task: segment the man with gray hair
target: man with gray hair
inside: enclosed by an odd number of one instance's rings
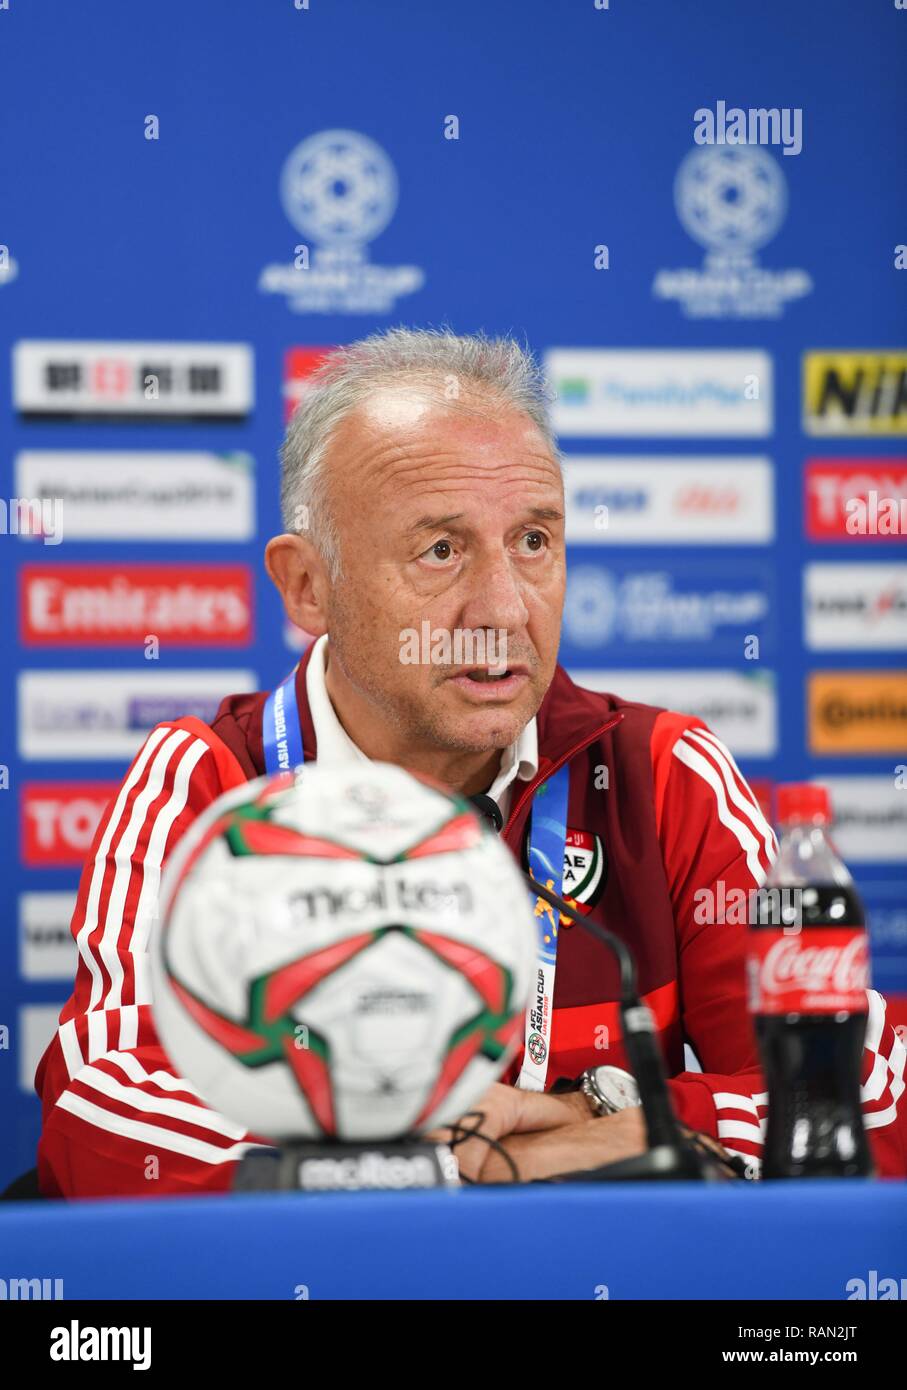
[[[745,919],[709,915],[708,906],[761,886],[776,851],[774,836],[729,752],[699,719],[578,688],[556,663],[565,583],[564,498],[559,455],[547,421],[544,383],[530,355],[512,340],[396,329],[337,350],[318,370],[290,425],[283,450],[283,533],[267,544],[266,564],[292,622],[316,638],[280,691],[228,697],[210,727],[191,717],[153,729],[102,820],[84,871],[72,927],[81,949],[75,989],[36,1076],[45,1111],[38,1166],[42,1190],[59,1196],[226,1190],[251,1136],[209,1108],[173,1070],[155,1032],[148,978],[147,929],[136,911],[186,827],[218,795],[268,771],[315,759],[387,761],[494,804],[509,848],[525,866],[532,842],[535,799],[544,792],[549,819],[560,804],[564,897],[629,943],[638,962],[640,990],[654,1017],[679,1118],[759,1167],[766,1098],[744,994]],[[553,960],[541,958],[521,1056],[481,1103],[485,1133],[501,1142],[525,1179],[587,1168],[641,1152],[646,1139],[619,1028],[617,966],[597,941],[562,918]],[[904,1116],[896,1114],[905,1049],[886,1020],[884,1001],[872,991],[864,1061],[864,1107],[878,1170],[889,1175],[905,1171]],[[458,1150],[464,1174],[480,1181],[507,1177],[502,1154],[475,1139]],[[685,1071],[684,1043],[691,1043],[703,1070]],[[147,1153],[155,1154],[155,1182],[147,1181]]]

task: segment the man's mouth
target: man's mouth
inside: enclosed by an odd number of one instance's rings
[[[478,683],[487,683],[502,680],[511,674],[510,670],[498,671],[493,672],[487,669],[477,668],[465,673],[468,679]]]
[[[464,692],[474,692],[474,699],[489,699],[502,698],[508,700],[513,698],[524,689],[529,677],[528,667],[521,665],[511,665],[506,668],[481,666],[456,670],[447,679]]]

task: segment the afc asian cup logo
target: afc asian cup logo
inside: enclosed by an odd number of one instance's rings
[[[377,143],[358,132],[338,129],[321,132],[306,139],[294,148],[284,164],[280,184],[281,199],[288,219],[302,233],[317,243],[340,245],[361,245],[372,240],[387,226],[397,206],[398,186],[395,170],[389,158]]]
[[[544,1061],[547,1055],[547,1046],[544,1039],[540,1033],[536,1032],[531,1032],[527,1040],[527,1049],[532,1062],[536,1065],[541,1065]]]
[[[703,320],[713,318],[778,319],[789,303],[813,292],[812,276],[804,268],[769,268],[761,266],[755,253],[775,236],[788,214],[788,184],[775,158],[759,145],[705,146],[692,149],[681,162],[674,181],[674,199],[678,219],[688,235],[706,249],[702,267],[667,267],[657,270],[651,291],[656,299],[675,301],[687,317]]]
[[[766,244],[778,231],[787,213],[787,191],[785,179],[773,157],[760,147],[743,145],[724,147],[708,146],[691,150],[681,163],[675,180],[674,195],[678,218],[689,235],[708,250],[725,254],[735,252],[749,254]]]
[[[620,606],[616,584],[612,576],[607,570],[594,566],[573,566],[570,573],[564,610],[564,625],[570,638],[577,646],[588,647],[610,642],[614,636],[618,622]]]
[[[18,262],[11,255],[6,245],[0,244],[0,287],[9,283],[16,279],[19,269]]]
[[[294,246],[292,260],[267,264],[259,274],[258,287],[264,293],[281,295],[292,312],[308,314],[341,314],[372,315],[392,313],[401,297],[418,291],[425,283],[425,270],[414,264],[381,265],[370,260],[368,246],[385,229],[397,210],[399,191],[398,175],[390,158],[375,141],[355,130],[334,129],[314,133],[295,146],[284,162],[279,181],[279,195],[287,219],[305,240]]]

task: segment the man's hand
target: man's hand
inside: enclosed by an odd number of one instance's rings
[[[647,1143],[641,1110],[633,1108],[600,1118],[593,1116],[583,1093],[544,1094],[495,1083],[460,1122],[464,1128],[474,1129],[501,1143],[517,1167],[520,1180],[525,1181],[596,1166],[644,1152]],[[513,1175],[504,1157],[481,1139],[471,1139],[457,1145],[454,1151],[462,1174],[474,1182],[510,1182]],[[432,1136],[442,1142],[450,1141],[450,1130],[439,1129]]]
[[[643,1153],[646,1148],[646,1133],[641,1110],[636,1106],[611,1115],[597,1117],[590,1114],[584,1119],[539,1133],[512,1135],[503,1142],[503,1146],[515,1164],[522,1182],[592,1168]],[[496,1152],[489,1150],[489,1155],[482,1167],[478,1181],[497,1182],[512,1180],[510,1170],[505,1160]]]

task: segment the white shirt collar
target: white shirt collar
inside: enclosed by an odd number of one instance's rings
[[[306,674],[306,691],[315,734],[318,759],[345,762],[369,759],[347,734],[336,715],[326,688],[325,669],[328,637],[325,633],[314,643]],[[512,784],[516,780],[528,782],[536,776],[538,769],[538,740],[536,720],[534,716],[521,732],[516,741],[503,751],[499,770],[487,794],[497,803],[505,819],[508,815]]]

